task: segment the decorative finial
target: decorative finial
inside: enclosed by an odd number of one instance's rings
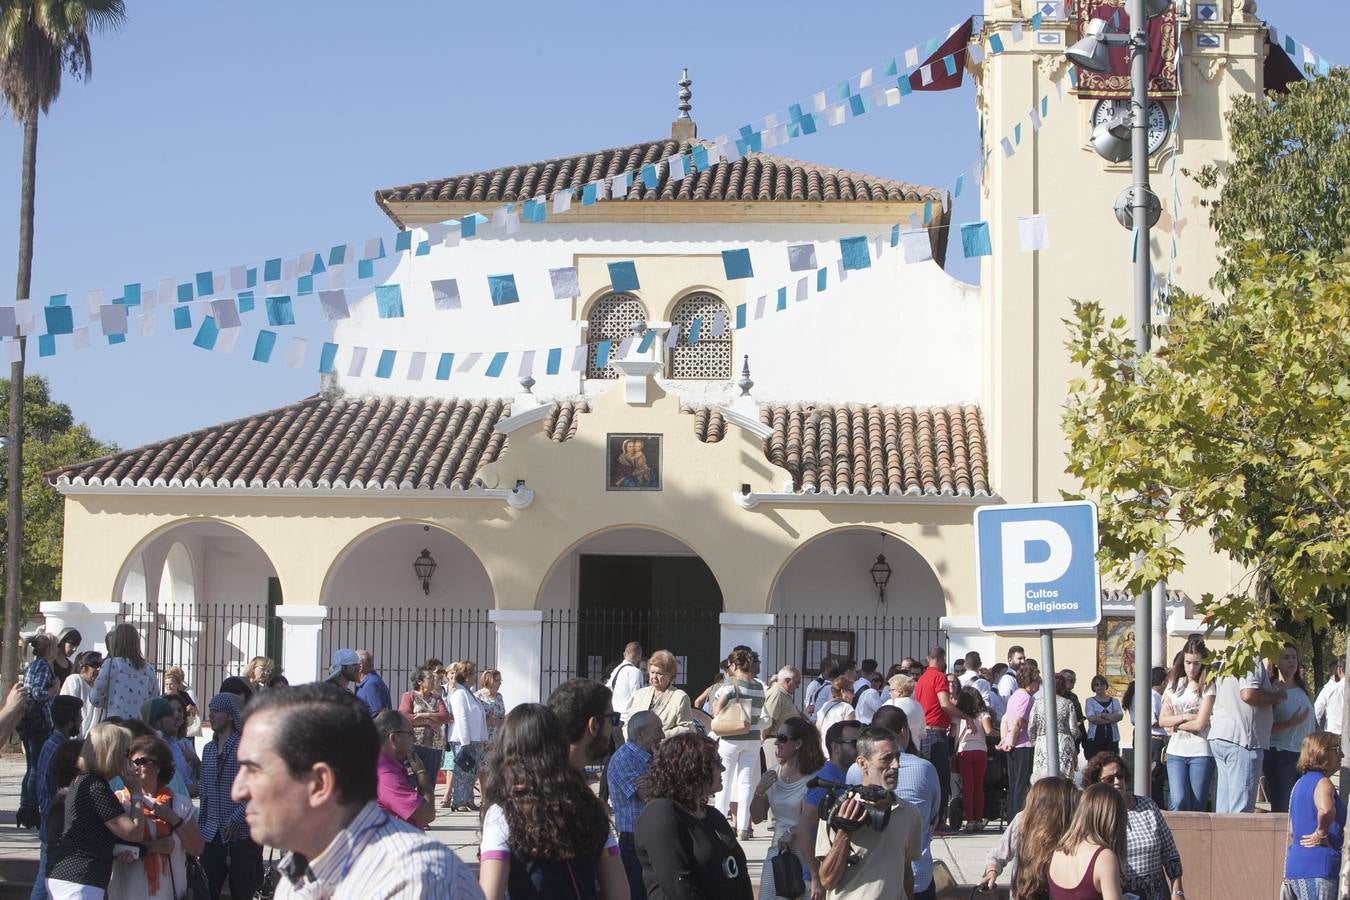
[[[532,389],[536,382],[532,375],[528,374],[523,378],[519,382],[525,394],[532,394]]]
[[[647,323],[643,320],[640,319],[632,324],[630,328],[631,333],[636,337],[641,337],[647,330]]]
[[[750,376],[749,357],[745,354],[741,377],[737,384],[741,389],[740,397],[749,397],[754,384]]]
[[[680,102],[678,107],[680,119],[690,119],[692,93],[690,89],[693,82],[688,77],[688,67],[682,69],[682,75],[681,79],[678,83],[680,88],[679,95]]]

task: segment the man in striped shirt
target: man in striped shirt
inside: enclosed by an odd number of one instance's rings
[[[379,739],[367,707],[347,691],[330,684],[319,683],[266,692],[250,704],[238,750],[239,773],[233,785],[232,799],[246,805],[247,823],[256,841],[288,851],[281,863],[282,876],[274,897],[315,900],[482,900],[483,895],[468,867],[447,847],[380,808],[376,802]]]

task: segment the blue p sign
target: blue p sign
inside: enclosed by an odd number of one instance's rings
[[[1100,619],[1100,589],[1095,557],[1097,546],[1096,509],[1089,501],[1063,503],[980,507],[975,514],[978,603],[980,628],[990,631],[1036,630],[1050,628],[1095,626]]]

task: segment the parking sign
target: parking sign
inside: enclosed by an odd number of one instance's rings
[[[1097,508],[1089,500],[1052,503],[979,507],[974,513],[979,626],[986,631],[1015,631],[1097,626],[1101,616],[1100,583],[1095,557],[1097,546]]]

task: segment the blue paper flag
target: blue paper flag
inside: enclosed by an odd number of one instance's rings
[[[376,286],[375,293],[379,319],[404,318],[404,308],[400,285],[396,283]]]
[[[45,308],[46,331],[50,335],[73,333],[73,309],[68,306],[50,306]]]
[[[1048,108],[1049,100],[1048,95],[1041,98],[1041,114],[1043,118],[1048,116]]]
[[[140,306],[142,303],[142,289],[140,283],[130,283],[124,285],[124,289],[123,296],[125,304],[129,307]]]
[[[382,378],[386,379],[391,378],[397,355],[397,350],[385,349],[381,353],[377,366],[375,374],[377,378]]]
[[[330,342],[324,342],[321,348],[319,360],[319,370],[320,374],[331,374],[334,370],[335,359],[338,349],[338,345]]]
[[[48,306],[64,306],[68,305],[68,298],[67,294],[55,294],[50,296]],[[139,285],[137,285],[137,297],[139,302]]]
[[[546,374],[551,375],[555,375],[559,374],[561,361],[561,348],[550,348],[547,355],[546,370]]]
[[[346,262],[346,244],[332,246],[329,253],[328,262],[328,266],[341,265]]]
[[[817,129],[816,121],[814,115],[807,115],[800,119],[798,123],[801,128],[802,135],[810,135],[816,133]]]
[[[488,284],[492,305],[498,306],[519,302],[519,297],[515,280],[512,274],[488,275]]]
[[[932,223],[933,209],[933,204],[930,202],[925,202],[923,216],[923,223],[926,227]]]
[[[1014,129],[1014,144],[1020,145],[1022,131],[1022,127],[1021,123],[1016,123]]]
[[[943,58],[944,67],[947,75],[952,76],[956,74],[957,68],[954,54],[949,54]]]
[[[1041,30],[1043,23],[1043,14],[1040,12],[1035,12],[1031,18],[1031,23],[1033,31],[1037,31]]]
[[[464,218],[461,223],[461,234],[462,238],[470,238],[476,236],[476,228],[478,223],[475,215],[469,215]]]
[[[896,59],[892,58],[886,67],[883,73],[883,77],[894,77],[898,75],[898,64]]]
[[[992,255],[992,249],[989,223],[985,221],[963,224],[960,228],[964,255],[967,258]]]
[[[871,264],[868,246],[868,240],[866,236],[840,238],[840,246],[844,270],[853,270],[869,268]]]
[[[324,273],[326,270],[323,260],[322,254],[316,252],[314,255],[314,259],[309,274],[314,275]]]
[[[255,307],[255,301],[254,292],[250,290],[240,292],[237,298],[238,306],[238,310],[241,314],[251,312]]]
[[[640,286],[634,261],[620,261],[607,264],[612,290],[616,292],[628,292],[638,290]]]
[[[638,353],[645,353],[649,351],[659,333],[649,329],[643,335],[638,347]]]
[[[583,206],[587,206],[595,204],[597,200],[597,185],[594,181],[583,185],[581,202]]]
[[[430,254],[430,242],[425,240],[418,243],[414,253],[415,256],[425,256]]]
[[[276,343],[277,336],[275,332],[263,329],[258,332],[252,357],[253,362],[268,363]]]
[[[722,255],[726,280],[733,280],[749,278],[753,277],[752,265],[748,248],[723,250]]]
[[[51,334],[43,334],[39,336],[39,354],[42,358],[56,355],[56,346],[55,335]]]
[[[358,279],[367,279],[373,277],[373,260],[360,260],[358,263]]]
[[[776,305],[776,311],[784,311],[787,307],[787,291],[786,287],[781,287],[777,290]]]
[[[219,333],[214,317],[207,315],[203,320],[193,341],[193,345],[206,350],[213,350]]]
[[[1079,83],[1079,78],[1077,70],[1075,66],[1070,66],[1068,69],[1068,77],[1072,88],[1077,88]]]
[[[848,98],[851,111],[854,116],[860,116],[865,114],[867,110],[862,96],[854,94]]]
[[[925,53],[930,56],[936,53],[940,46],[940,39],[935,36],[928,39],[925,45]]]
[[[282,260],[279,258],[265,260],[264,267],[264,273],[263,277],[265,282],[276,282],[281,280],[282,274]]]
[[[818,293],[825,291],[827,286],[828,272],[828,268],[820,268],[817,272],[817,282],[816,289]]]
[[[655,189],[659,183],[659,176],[657,168],[654,164],[644,164],[641,170],[641,178],[644,186],[648,189]]]
[[[123,333],[118,333],[105,336],[109,345],[115,345],[125,343],[126,339],[126,335]]]
[[[690,346],[696,345],[700,339],[703,321],[701,317],[694,318],[685,334],[686,343]]]
[[[735,328],[739,330],[746,328],[747,310],[747,304],[742,303],[737,305],[736,310]]]
[[[991,51],[996,54],[1004,52],[1004,45],[1001,39],[1001,36],[997,34],[991,34],[989,42]]]
[[[258,271],[256,267],[249,267],[246,272],[246,287],[251,288],[256,288],[258,281]]]
[[[302,275],[297,278],[297,295],[305,295],[313,293],[313,275]]]
[[[913,75],[907,74],[898,78],[897,82],[897,86],[902,97],[913,93],[912,79]]]
[[[597,343],[596,348],[595,369],[602,369],[608,364],[610,352],[613,342],[609,340],[603,340]]]
[[[411,249],[412,243],[412,232],[409,230],[404,230],[397,233],[395,245],[395,252],[401,252]]]
[[[197,273],[195,277],[196,291],[198,297],[204,297],[209,296],[214,293],[214,277],[211,271]]]
[[[449,379],[451,373],[454,360],[454,353],[446,352],[440,355],[435,376],[436,379],[444,381]]]
[[[692,163],[695,171],[703,171],[709,168],[709,154],[707,148],[701,145],[693,147],[692,154]]]
[[[174,326],[175,330],[184,330],[191,327],[191,307],[177,307],[173,309]]]
[[[291,297],[286,295],[280,296],[270,296],[265,299],[266,310],[269,324],[275,327],[289,326],[295,324],[294,312]]]
[[[955,184],[954,195],[955,198],[960,198],[962,194],[964,183],[964,175],[958,176]]]
[[[497,352],[493,356],[486,370],[485,374],[489,377],[500,377],[508,356],[508,352]]]
[[[191,283],[184,283],[176,285],[177,302],[188,302],[193,300],[193,292]]]
[[[898,246],[900,241],[900,226],[897,224],[892,227],[890,239],[890,246],[893,248]]]

